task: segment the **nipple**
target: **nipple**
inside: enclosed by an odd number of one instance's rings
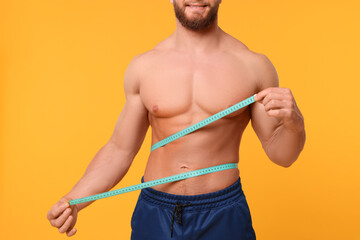
[[[155,114],[157,112],[159,108],[158,109],[158,105],[154,105],[152,109]]]

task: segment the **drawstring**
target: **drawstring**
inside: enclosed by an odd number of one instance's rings
[[[182,207],[189,206],[191,205],[191,203],[185,204],[181,204],[177,201],[175,204],[175,206],[173,210],[171,224],[171,239],[173,236],[173,229],[174,215],[175,213],[176,221],[177,223],[181,225],[182,223]]]

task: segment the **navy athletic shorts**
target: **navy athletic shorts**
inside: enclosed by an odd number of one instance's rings
[[[242,188],[240,178],[230,186],[218,191],[199,195],[176,195],[158,191],[150,187],[143,189],[142,188],[131,219],[131,240],[188,240],[255,240],[256,236],[252,224],[251,214],[244,194]],[[141,182],[144,181],[142,176]]]

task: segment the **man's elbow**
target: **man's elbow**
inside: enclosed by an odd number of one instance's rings
[[[292,161],[294,162],[290,162],[285,164],[279,165],[285,168],[287,168],[291,166],[295,161]]]
[[[298,156],[294,157],[296,158],[284,158],[286,159],[278,158],[273,158],[269,157],[271,161],[280,166],[285,167],[283,168],[288,168],[297,160]]]
[[[298,158],[301,152],[302,151],[293,152],[295,151],[273,151],[273,149],[270,149],[266,147],[263,147],[266,153],[266,154],[271,161],[277,165],[287,168],[291,166]]]
[[[263,144],[263,148],[267,156],[271,161],[277,165],[287,168],[291,166],[298,158],[301,152],[302,152],[302,148],[297,151],[292,150],[294,149],[284,149],[280,150],[279,148],[275,149],[270,147],[273,145],[267,145]]]

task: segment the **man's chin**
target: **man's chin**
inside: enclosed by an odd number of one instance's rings
[[[187,21],[191,22],[194,21],[200,21],[206,18],[206,15],[204,18],[202,15],[198,14],[186,14],[185,16]]]

